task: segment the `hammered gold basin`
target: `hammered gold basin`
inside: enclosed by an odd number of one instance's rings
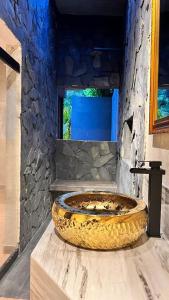
[[[103,249],[101,250],[116,249],[125,247],[138,240],[145,231],[147,223],[147,210],[145,202],[142,200],[138,200],[125,195],[108,192],[75,192],[62,195],[55,200],[52,210],[52,215],[56,230],[63,239],[74,245],[91,249]]]

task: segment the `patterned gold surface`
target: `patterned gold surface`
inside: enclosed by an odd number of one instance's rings
[[[57,198],[53,204],[52,213],[53,220],[57,231],[63,239],[77,246],[92,249],[100,249],[104,250],[121,248],[129,245],[137,240],[145,231],[147,223],[147,212],[146,205],[143,200],[138,200],[124,195],[107,192],[94,192],[78,193],[76,192],[63,195]]]

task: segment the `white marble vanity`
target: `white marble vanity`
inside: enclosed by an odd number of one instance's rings
[[[74,300],[78,300],[82,299],[87,300],[155,300],[169,300],[169,245],[165,240],[152,238],[147,239],[146,235],[134,246],[126,249],[115,251],[95,251],[80,249],[70,245],[59,239],[55,233],[53,223],[51,222],[34,250],[31,257],[31,300],[64,300],[69,299]]]

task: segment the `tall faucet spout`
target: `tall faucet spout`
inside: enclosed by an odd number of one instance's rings
[[[149,236],[156,237],[160,237],[160,228],[161,210],[161,206],[162,186],[162,177],[165,173],[165,170],[164,170],[160,168],[162,164],[160,161],[149,161],[149,167],[151,168],[143,168],[139,167],[137,168],[132,168],[131,167],[130,172],[136,174],[148,174],[149,176],[149,186],[148,207],[148,216],[149,214],[148,226],[147,231]],[[141,162],[144,163],[146,162]]]
[[[130,171],[131,173],[138,174],[150,174],[151,170],[152,169],[144,168],[131,168]]]

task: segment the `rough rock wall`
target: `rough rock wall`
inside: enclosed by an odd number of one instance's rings
[[[10,29],[21,42],[22,50],[22,90],[21,137],[22,135],[21,144],[22,151],[21,158],[21,202],[20,243],[21,249],[23,249],[39,227],[46,218],[49,213],[50,207],[50,196],[48,190],[49,185],[55,176],[55,166],[54,162],[56,127],[56,101],[57,95],[55,77],[56,67],[54,61],[54,49],[55,41],[51,11],[48,0],[39,1],[37,0],[26,0],[22,1],[10,0],[4,0],[0,2],[0,16],[6,23]]]
[[[165,234],[166,238],[169,239],[169,217],[168,219],[169,213],[169,187],[165,186],[166,185],[163,185],[162,190],[162,201],[161,218],[161,232]],[[165,167],[165,169],[168,174],[168,168],[166,169]]]
[[[163,177],[162,200],[162,211],[161,226],[161,230],[166,236],[169,240],[169,180],[169,133],[162,133],[150,135],[149,132],[149,107],[150,109],[149,103],[146,103],[145,112],[146,119],[145,134],[145,139],[146,151],[145,160],[158,160],[162,162],[162,168],[165,169],[166,173]],[[167,26],[169,18],[168,12],[164,12],[166,13],[161,13],[160,20],[161,20],[160,27],[160,54],[159,77],[159,82],[164,83],[169,82],[169,77],[168,58],[167,60],[168,54],[168,31]],[[148,198],[148,178],[149,177],[145,176],[143,193],[144,191],[144,199]],[[167,5],[168,1],[160,1],[161,5],[166,3]]]
[[[115,181],[116,175],[116,143],[108,142],[92,142],[72,141],[56,140],[56,152],[57,154],[55,159],[56,161],[56,179],[73,180],[104,180],[102,181],[110,180]]]
[[[122,192],[134,194],[139,197],[143,197],[146,202],[148,201],[148,176],[136,175],[138,176],[130,175],[129,168],[135,166],[137,160],[158,160],[162,161],[163,167],[166,171],[166,174],[163,178],[162,199],[161,230],[169,239],[169,183],[169,165],[168,160],[169,144],[168,133],[162,133],[154,135],[149,135],[149,121],[150,81],[151,35],[151,10],[152,1],[146,0],[139,0],[133,1],[129,0],[126,39],[126,46],[124,66],[124,74],[123,83],[121,89],[121,111],[120,115],[121,119],[121,125],[119,149],[118,172],[118,189]],[[132,118],[133,116],[133,125],[130,131]]]
[[[89,86],[105,88],[114,87],[119,87],[119,76],[122,58],[123,28],[123,18],[121,17],[114,18],[110,17],[69,16],[61,16],[58,21],[57,42],[58,77],[58,85],[87,87]]]
[[[120,119],[121,127],[119,140],[118,167],[117,177],[118,185],[118,189],[122,192],[134,194],[139,197],[142,193],[142,176],[138,175],[131,175],[129,171],[131,167],[136,166],[136,160],[144,160],[145,156],[145,145],[144,141],[145,129],[145,105],[149,100],[149,79],[150,57],[150,39],[151,5],[151,0],[135,0],[137,1],[128,0],[128,6],[126,28],[125,52],[124,65],[123,82],[121,88],[121,104]]]

